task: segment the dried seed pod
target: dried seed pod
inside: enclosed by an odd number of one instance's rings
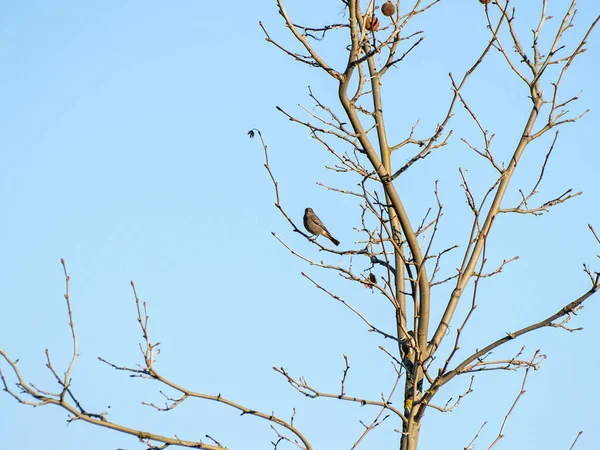
[[[372,283],[377,284],[377,277],[372,273],[369,274],[369,279]]]
[[[381,6],[381,10],[382,14],[388,17],[392,16],[395,12],[396,9],[393,3],[389,0],[388,0]]]
[[[373,15],[368,15],[365,21],[365,28],[369,31],[377,31],[379,27],[379,21],[377,17]]]

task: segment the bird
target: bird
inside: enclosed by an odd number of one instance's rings
[[[337,247],[341,242],[334,238],[319,218],[314,212],[312,208],[306,208],[303,220],[305,228],[310,233],[317,236],[322,235],[329,239]]]

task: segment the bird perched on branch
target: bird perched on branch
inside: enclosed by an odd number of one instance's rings
[[[314,212],[311,208],[306,208],[303,220],[306,230],[310,233],[317,236],[322,235],[329,239],[335,245],[337,246],[341,243],[333,237],[319,218]]]

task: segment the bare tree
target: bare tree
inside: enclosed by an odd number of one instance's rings
[[[326,392],[281,367],[273,368],[295,389],[307,397],[331,399],[373,407],[376,412],[371,422],[364,425],[352,448],[356,448],[383,420],[396,420],[401,450],[417,450],[422,420],[428,409],[452,411],[471,390],[474,374],[481,372],[523,370],[523,387],[530,369],[537,369],[544,356],[538,351],[527,354],[524,348],[511,355],[492,360],[492,351],[530,332],[549,326],[574,332],[567,324],[586,299],[600,289],[600,274],[584,264],[589,284],[581,288],[555,313],[539,317],[491,342],[476,342],[470,355],[460,352],[461,337],[473,319],[481,282],[499,273],[518,256],[509,256],[489,268],[488,244],[498,215],[540,215],[582,193],[571,190],[539,200],[538,196],[552,152],[559,146],[559,127],[578,121],[587,111],[570,113],[578,96],[563,96],[560,86],[574,60],[585,51],[586,41],[600,18],[591,19],[573,48],[563,45],[563,37],[573,28],[577,1],[571,0],[554,31],[548,30],[548,0],[539,0],[540,13],[528,36],[517,26],[518,4],[515,0],[481,1],[489,37],[464,74],[449,74],[448,86],[452,93],[444,113],[430,130],[421,130],[419,116],[400,139],[390,132],[382,80],[418,50],[425,32],[414,31],[414,21],[430,12],[440,0],[378,3],[372,0],[362,6],[358,0],[342,0],[345,21],[318,25],[300,25],[288,14],[282,0],[277,0],[279,11],[298,47],[282,45],[261,22],[267,41],[298,62],[321,70],[337,84],[337,104],[327,104],[309,89],[314,108],[306,108],[304,118],[278,108],[290,120],[304,127],[337,162],[329,168],[339,176],[349,177],[356,188],[324,187],[357,200],[356,242],[332,248],[326,240],[313,238],[322,228],[304,230],[286,210],[279,192],[279,183],[270,165],[267,146],[259,130],[249,131],[251,138],[258,134],[264,150],[266,168],[274,186],[275,204],[293,231],[307,239],[321,252],[336,256],[335,264],[303,255],[279,235],[273,234],[288,251],[308,264],[331,271],[360,287],[378,293],[386,302],[395,324],[393,331],[385,330],[352,304],[306,273],[302,274],[320,290],[349,309],[385,342],[393,342],[392,348],[378,347],[387,355],[396,375],[392,387],[378,399],[359,398],[347,393],[346,382],[350,367],[346,354],[339,392]],[[59,386],[55,392],[33,385],[20,373],[17,361],[0,349],[9,370],[0,372],[5,391],[19,402],[33,406],[55,405],[68,411],[71,421],[80,420],[137,437],[150,448],[185,447],[211,449],[225,448],[219,441],[206,434],[207,442],[186,440],[130,428],[111,421],[106,412],[89,412],[71,390],[71,374],[78,357],[78,341],[69,292],[69,277],[63,260],[66,288],[65,295],[73,345],[71,362],[62,374],[46,352],[46,364]],[[409,215],[399,183],[406,174],[419,168],[422,161],[455,142],[455,138],[489,168],[475,183],[458,160],[455,166],[440,168],[457,174],[470,217],[461,235],[452,242],[438,243],[438,235],[444,224],[444,202],[437,181],[431,182],[432,204],[423,218]],[[486,59],[500,56],[507,72],[525,87],[528,104],[525,124],[513,133],[514,147],[497,149],[493,124],[486,124],[465,90]],[[294,423],[295,410],[290,420],[256,410],[219,395],[209,395],[180,386],[160,373],[155,365],[159,346],[149,336],[147,305],[139,299],[132,283],[137,310],[137,319],[143,335],[141,365],[127,368],[100,358],[103,363],[133,376],[152,379],[178,393],[166,398],[165,406],[148,402],[148,406],[166,412],[193,398],[218,402],[268,422],[275,432],[274,449],[287,443],[302,449],[313,449],[308,437]],[[519,197],[509,196],[509,186],[527,149],[546,135],[552,136],[536,173],[527,177],[531,188],[515,190]],[[437,391],[461,374],[471,378],[467,391],[442,406],[434,403]],[[462,136],[451,126],[458,109],[466,113],[479,136],[476,140]],[[522,387],[505,419],[505,423],[524,391]],[[504,424],[490,447],[494,447],[503,435]],[[467,305],[465,314],[457,314],[458,304]],[[588,226],[599,245],[600,241],[592,225]],[[336,54],[335,65],[324,54]],[[329,39],[339,47],[329,48]],[[478,433],[466,448],[472,448]],[[429,188],[424,182],[418,190]]]

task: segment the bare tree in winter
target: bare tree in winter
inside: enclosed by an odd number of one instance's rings
[[[492,266],[488,246],[498,216],[542,215],[581,194],[570,189],[542,199],[540,194],[552,152],[561,150],[560,127],[574,125],[588,111],[577,107],[578,96],[562,92],[563,81],[574,60],[585,51],[586,41],[600,18],[577,18],[575,0],[563,5],[549,5],[547,0],[538,0],[540,14],[525,33],[519,19],[519,0],[480,0],[482,26],[488,27],[488,37],[464,73],[450,73],[446,82],[451,93],[441,116],[433,119],[435,126],[428,128],[384,88],[383,80],[393,79],[399,67],[421,50],[425,33],[415,23],[435,9],[440,0],[406,2],[341,0],[342,14],[323,24],[299,24],[287,10],[283,0],[276,1],[285,28],[292,34],[292,44],[274,36],[275,31],[261,23],[267,41],[296,62],[316,68],[336,83],[335,103],[324,102],[314,89],[308,90],[314,108],[305,108],[301,115],[278,108],[286,118],[305,128],[332,158],[332,180],[349,180],[343,189],[334,181],[322,187],[357,200],[351,227],[357,232],[353,243],[343,239],[328,221],[338,210],[336,205],[316,216],[310,205],[289,205],[280,195],[279,180],[270,163],[266,137],[255,128],[248,134],[261,138],[266,168],[274,188],[275,204],[293,231],[310,241],[320,259],[304,255],[279,233],[273,235],[295,256],[309,264],[337,274],[363,291],[367,289],[381,296],[396,327],[388,331],[324,284],[303,272],[316,288],[347,307],[382,341],[378,350],[385,352],[395,372],[395,383],[378,399],[359,398],[347,392],[346,381],[351,369],[346,354],[339,392],[326,392],[280,366],[273,368],[295,389],[305,396],[364,405],[375,411],[371,423],[364,423],[352,448],[359,447],[367,435],[385,420],[394,421],[398,439],[389,448],[417,450],[423,417],[431,410],[452,411],[471,390],[474,373],[523,370],[523,386],[530,370],[537,369],[544,356],[538,351],[522,350],[493,359],[491,353],[526,334],[547,327],[571,331],[569,320],[600,287],[600,272],[584,264],[588,283],[573,282],[573,298],[564,299],[564,306],[550,315],[542,313],[528,324],[488,342],[463,343],[462,334],[473,324],[480,286],[489,277],[502,276],[503,269],[519,257],[501,255],[498,265]],[[72,358],[64,373],[55,366],[48,353],[46,363],[59,388],[36,387],[21,374],[17,361],[0,348],[4,364],[1,375],[4,390],[18,401],[29,406],[55,405],[68,411],[71,421],[80,420],[137,437],[150,448],[184,447],[210,449],[226,448],[220,441],[207,435],[207,441],[195,441],[134,429],[112,421],[106,412],[89,412],[73,392],[71,374],[78,357],[78,342],[69,289],[70,278],[63,260],[66,288],[65,296],[73,342]],[[99,358],[104,364],[137,377],[153,379],[178,394],[166,398],[166,405],[148,404],[164,412],[196,399],[220,403],[269,423],[274,431],[273,447],[312,449],[309,433],[299,429],[293,419],[262,412],[220,395],[210,395],[179,385],[162,374],[155,365],[158,347],[149,334],[147,305],[139,299],[132,282],[141,332],[143,361],[137,366],[124,366]],[[431,202],[424,218],[412,216],[405,206],[407,193],[398,188],[403,178],[419,170],[425,159],[431,159],[452,145],[459,145],[485,164],[486,170],[474,176],[464,169],[458,156],[454,165],[439,167],[439,171],[455,173],[468,214],[451,241],[437,237],[444,228],[446,194],[437,181],[437,174],[423,174],[421,183],[410,193]],[[497,76],[518,80],[528,103],[522,128],[512,130],[510,149],[499,145],[494,123],[486,123],[467,88],[486,60],[500,57],[504,71]],[[528,188],[520,189],[513,184],[523,155],[539,142],[548,143],[536,173],[527,173]],[[438,390],[460,376],[471,380],[468,389],[450,402],[438,404]],[[453,126],[458,112],[465,113],[476,136]],[[387,113],[404,107],[404,121],[398,125]],[[578,45],[564,45],[564,35],[579,31]],[[590,238],[600,245],[599,234],[589,224]],[[306,207],[304,224],[293,218]],[[494,447],[503,435],[502,429],[488,448]],[[469,355],[461,351],[461,345],[473,349]],[[575,17],[586,24],[575,29]],[[466,305],[465,314],[456,312],[459,305]],[[551,8],[556,15],[550,28]],[[477,437],[465,448],[472,448]]]

